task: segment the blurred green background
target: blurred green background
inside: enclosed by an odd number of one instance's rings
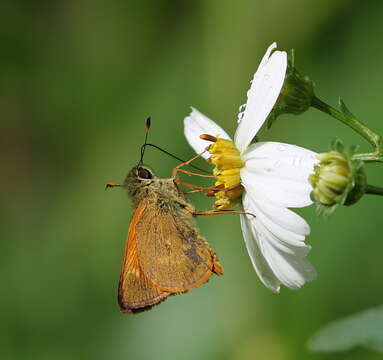
[[[340,94],[356,115],[383,134],[381,114],[383,71],[382,21],[383,1],[300,0],[190,1],[148,1],[20,1],[2,0],[0,7],[0,25],[1,189],[2,193],[0,267],[1,294],[0,359],[218,359],[222,360],[381,359],[381,354],[361,349],[342,355],[314,355],[307,352],[305,344],[312,333],[330,320],[383,303],[382,275],[381,198],[366,196],[357,206],[339,209],[329,221],[316,218],[313,207],[299,210],[313,227],[308,242],[314,246],[309,258],[318,270],[318,279],[296,292],[283,289],[280,295],[273,294],[260,283],[248,259],[237,216],[208,217],[197,220],[201,232],[215,248],[225,269],[225,276],[212,278],[209,283],[184,295],[172,297],[151,311],[134,316],[121,315],[117,306],[116,293],[125,235],[131,214],[130,202],[123,190],[104,191],[105,181],[120,182],[137,161],[146,117],[152,115],[153,125],[149,140],[184,158],[194,155],[184,139],[182,119],[193,105],[234,133],[238,106],[244,102],[250,80],[267,46],[275,40],[281,49],[296,49],[296,66],[316,82],[318,96],[335,106]],[[363,150],[369,150],[368,144],[339,123],[313,109],[298,117],[282,116],[270,131],[263,131],[261,138],[298,144],[319,151],[327,150],[331,139],[338,134],[349,144],[360,143]],[[150,148],[145,159],[161,177],[167,177],[177,162]],[[369,183],[383,185],[382,166],[368,165]],[[195,194],[192,200],[199,209],[209,209],[212,201]]]

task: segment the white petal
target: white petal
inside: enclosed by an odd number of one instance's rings
[[[257,70],[257,72],[262,67],[266,65],[270,57],[271,52],[278,47],[276,42],[273,42],[267,49],[261,61]]]
[[[248,207],[257,209],[257,214],[255,214],[269,230],[277,236],[287,240],[291,240],[294,244],[300,241],[304,241],[304,237],[310,233],[310,227],[304,219],[289,209],[274,204],[258,196],[253,191],[251,187],[244,185],[248,196],[244,199],[243,203]]]
[[[295,214],[291,217],[291,210],[279,208],[274,205],[257,201],[252,194],[246,191],[243,198],[243,207],[246,212],[254,213],[255,217],[246,214],[241,222],[246,224],[246,228],[242,225],[245,240],[250,257],[257,272],[264,284],[275,292],[278,288],[277,284],[282,284],[287,287],[293,289],[297,289],[315,278],[315,270],[305,257],[310,250],[310,246],[306,245],[301,237],[305,227],[308,226],[305,221]],[[265,281],[260,274],[259,268],[261,263],[263,269],[267,269],[267,279],[275,279],[272,283]],[[280,219],[284,214],[289,219]]]
[[[294,145],[284,143],[276,142],[259,142],[254,144],[253,144],[247,148],[246,152],[243,153],[244,160],[246,160],[256,156],[256,157],[261,158],[269,157],[282,158],[290,158],[294,156],[299,156],[316,159],[317,153],[307,149]]]
[[[203,134],[208,134],[214,136],[220,135],[219,136],[224,139],[230,139],[226,132],[218,125],[210,119],[204,115],[196,109],[192,107],[192,113],[184,119],[184,133],[187,140],[193,149],[198,153],[202,153],[210,144],[208,141],[202,140],[199,136]],[[210,154],[206,152],[202,156],[206,158],[210,157]]]
[[[244,215],[240,215],[241,226],[244,238],[248,253],[252,262],[254,268],[257,274],[264,285],[270,289],[275,292],[279,292],[280,288],[280,283],[274,274],[265,260],[260,250],[256,237],[254,237],[253,232],[251,228],[252,226],[249,219]]]
[[[301,207],[313,204],[310,195],[312,188],[308,181],[308,177],[313,171],[314,166],[317,161],[315,152],[293,145],[275,142],[260,142],[250,146],[243,154],[242,158],[245,162],[245,166],[241,171],[241,175],[242,181],[251,186],[254,192],[260,194],[272,202],[284,207]]]
[[[235,135],[235,144],[241,152],[245,150],[259,130],[267,118],[273,107],[278,97],[284,81],[287,65],[287,56],[286,52],[276,51],[270,55],[271,51],[277,46],[274,42],[267,50],[253,78],[250,89],[247,93],[247,101],[243,113],[239,118],[240,122]]]
[[[299,255],[282,251],[274,246],[267,238],[269,234],[260,229],[260,233],[264,235],[266,239],[264,249],[264,253],[268,260],[268,263],[275,275],[283,285],[291,289],[298,289],[306,283],[315,279],[316,275],[315,269],[313,267],[306,258],[302,257]]]
[[[251,82],[252,83],[258,79],[262,73],[262,68],[265,66],[269,59],[271,53],[277,46],[276,42],[273,42],[267,49],[255,73]],[[239,124],[242,121],[246,107],[246,104],[242,104],[239,108],[238,121]]]

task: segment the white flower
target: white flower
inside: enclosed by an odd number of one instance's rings
[[[239,123],[233,142],[228,135],[221,127],[194,108],[189,116],[184,121],[186,138],[197,153],[203,152],[207,146],[206,139],[214,142],[209,148],[210,154],[206,153],[202,155],[215,164],[214,174],[217,178],[216,184],[232,189],[228,191],[219,191],[216,195],[218,199],[215,204],[216,209],[228,209],[241,201],[244,211],[255,215],[240,215],[241,225],[247,249],[253,265],[262,282],[271,290],[278,292],[281,284],[292,289],[298,289],[306,282],[315,279],[315,270],[305,257],[311,247],[305,243],[305,236],[309,234],[310,228],[304,219],[287,208],[292,207],[303,207],[311,204],[310,193],[312,189],[308,181],[316,160],[316,153],[294,145],[272,142],[261,142],[250,144],[271,111],[278,97],[285,78],[287,63],[287,56],[285,52],[277,51],[272,52],[276,47],[275,42],[267,50],[255,74],[248,92],[246,105],[241,107],[238,119]]]

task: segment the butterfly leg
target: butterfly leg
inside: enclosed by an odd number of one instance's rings
[[[203,211],[199,212],[199,211],[193,213],[194,216],[213,215],[224,214],[243,214],[252,216],[256,219],[256,215],[252,213],[242,211],[230,210],[210,210],[208,211]]]
[[[186,186],[190,188],[195,189],[193,192],[197,192],[208,191],[208,192],[213,191],[219,191],[224,190],[224,185],[207,187],[204,187],[191,184],[178,179],[176,179],[175,182],[177,184]]]
[[[123,187],[125,185],[116,184],[111,182],[107,182],[109,183],[106,183],[105,188],[105,190],[109,188],[119,187]]]
[[[202,156],[207,150],[202,151],[204,152],[198,154],[192,158],[187,161],[184,162],[176,166],[173,170],[172,174],[173,178],[175,178],[180,170],[180,168],[184,167],[184,166],[188,165],[193,161]]]
[[[191,172],[187,170],[180,168],[178,168],[177,171],[177,173],[180,172],[184,173],[191,176],[191,175],[196,176],[208,178],[216,178],[216,176],[212,175],[207,175]]]

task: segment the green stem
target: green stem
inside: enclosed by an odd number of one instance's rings
[[[370,194],[379,195],[383,196],[383,188],[381,187],[374,186],[370,185],[367,185],[366,192],[366,194]]]
[[[342,112],[336,109],[325,103],[318,98],[314,96],[312,100],[311,106],[316,108],[321,111],[328,114],[351,128],[363,137],[374,147],[374,151],[370,153],[362,154],[356,154],[352,157],[355,159],[359,159],[363,160],[367,162],[383,162],[383,144],[381,136],[373,131],[365,125],[360,121],[355,118],[351,113]]]

